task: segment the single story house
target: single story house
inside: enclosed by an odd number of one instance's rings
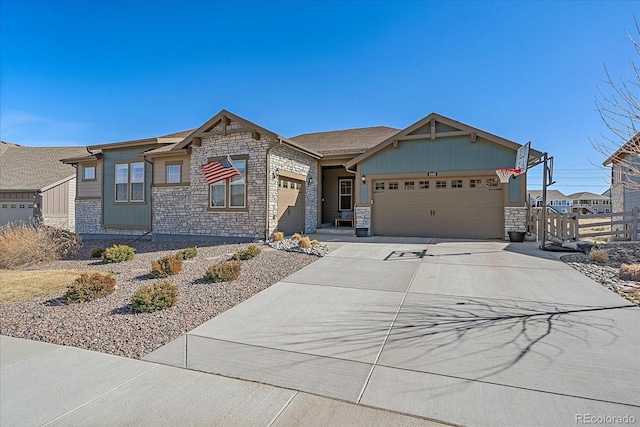
[[[39,218],[47,225],[74,231],[75,225],[76,170],[72,165],[60,163],[60,160],[70,156],[86,154],[86,147],[29,147],[2,141],[0,145],[0,226],[18,222],[30,222],[34,217]]]
[[[603,162],[603,166],[611,166],[611,204],[612,212],[629,212],[635,207],[640,207],[640,132],[638,132]]]
[[[158,137],[90,146],[88,155],[65,159],[64,163],[77,165],[76,230],[87,235],[149,234],[155,239],[259,239],[271,236],[274,231],[311,233],[322,227],[335,225],[334,219],[354,217],[353,224],[361,234],[374,235],[449,237],[468,238],[505,238],[509,230],[524,230],[526,219],[526,173],[501,185],[494,169],[514,167],[519,144],[434,113],[403,129],[396,129],[383,126],[306,134],[287,138],[223,109],[197,129]],[[530,158],[541,154],[531,149]]]

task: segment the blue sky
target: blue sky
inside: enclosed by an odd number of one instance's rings
[[[224,108],[285,136],[318,131],[382,125],[404,128],[433,111],[520,143],[531,140],[533,147],[555,157],[554,188],[567,194],[579,191],[603,192],[607,187],[607,173],[596,167],[605,159],[588,142],[606,131],[594,107],[597,88],[605,77],[604,64],[615,78],[632,78],[629,63],[638,59],[624,31],[634,32],[633,13],[640,18],[640,3],[628,1],[580,2],[450,2],[406,1],[386,2],[236,1],[61,1],[1,0],[0,5],[0,134],[2,140],[27,145],[89,145],[155,136],[197,127]],[[541,166],[529,171],[529,188],[541,187]]]

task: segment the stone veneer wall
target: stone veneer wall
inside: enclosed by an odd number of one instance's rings
[[[192,146],[190,165],[190,185],[182,187],[152,187],[152,221],[154,234],[182,235],[197,235],[223,237],[254,238],[264,238],[266,211],[266,152],[271,142],[269,137],[262,135],[259,142],[251,138],[251,131],[203,138],[201,146]],[[225,155],[248,155],[247,170],[247,209],[235,211],[217,211],[209,208],[209,188],[200,169],[200,165],[206,163],[208,158]]]
[[[527,219],[526,220],[527,211],[527,207],[504,207],[504,221],[505,227],[504,238],[508,240],[508,231],[526,231]]]
[[[66,230],[73,231],[75,231],[70,226],[68,218],[64,217],[44,217],[43,220],[45,225]]]
[[[269,166],[270,174],[276,170],[286,171],[308,177],[305,183],[305,233],[312,233],[316,231],[318,220],[317,195],[318,195],[318,165],[317,160],[287,146],[281,145],[271,151],[269,157]],[[269,236],[277,229],[278,178],[269,176],[269,228],[268,232]]]
[[[82,234],[101,234],[124,235],[140,235],[145,233],[149,230],[115,229],[103,228],[101,224],[101,199],[95,199],[93,200],[75,200],[75,232]]]
[[[371,237],[371,207],[355,207],[354,211],[355,215],[355,228],[367,228],[367,235]]]

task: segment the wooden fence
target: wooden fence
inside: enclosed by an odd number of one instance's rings
[[[608,236],[616,238],[634,241],[638,241],[639,217],[640,208],[634,207],[632,211],[620,213],[587,214],[573,213],[559,213],[547,207],[547,225],[543,228],[543,219],[542,208],[528,208],[527,231],[537,234],[539,241],[543,236],[541,230],[546,229],[547,233],[564,240],[580,240],[584,238]],[[600,226],[610,227],[608,230],[591,232],[585,232],[584,229],[597,227]],[[602,219],[602,221],[585,223],[584,219]]]

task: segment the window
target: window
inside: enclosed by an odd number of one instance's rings
[[[451,187],[454,188],[461,188],[463,187],[462,182],[462,180],[452,180],[451,183]]]
[[[128,164],[115,164],[115,202],[128,202]]]
[[[339,179],[339,192],[340,196],[339,203],[339,211],[348,211],[352,210],[353,204],[352,205],[353,191],[353,181],[350,179]]]
[[[428,189],[429,187],[429,181],[419,181],[419,189]]]
[[[2,208],[4,209],[8,209],[8,204],[2,204]]]
[[[22,204],[20,205],[19,206],[20,209],[25,209],[26,205]]]
[[[285,180],[281,180],[282,184],[282,188],[289,188],[288,183],[289,182]]]
[[[130,200],[132,201],[139,202],[144,201],[144,163],[140,162],[141,163],[131,163],[130,166],[131,195]]]
[[[246,207],[246,179],[247,159],[232,159],[233,166],[239,171],[240,175],[220,181],[210,185],[210,208],[232,208],[234,209]],[[288,182],[280,179],[280,185],[284,188],[288,188]],[[293,188],[293,182],[291,188]]]
[[[446,179],[445,181],[438,180],[437,179],[435,188],[445,188],[447,187],[447,183]]]
[[[398,188],[398,182],[390,182],[389,185],[389,190],[398,190],[399,186]]]
[[[470,188],[480,188],[481,186],[482,180],[480,179],[471,179],[470,182]]]
[[[166,169],[166,183],[180,183],[181,181],[181,165],[179,164],[167,164]]]
[[[84,181],[95,180],[96,178],[96,166],[94,165],[87,165],[82,167],[82,180]]]
[[[377,182],[375,183],[375,187],[374,189],[378,191],[382,191],[385,190],[385,183],[383,182]]]
[[[499,183],[498,178],[489,178],[485,180],[485,183],[486,187],[490,188],[494,188],[498,187]]]

